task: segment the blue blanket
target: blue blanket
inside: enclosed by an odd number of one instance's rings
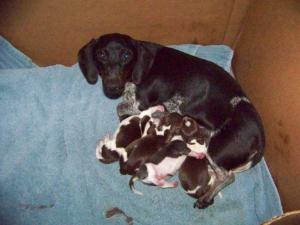
[[[38,67],[27,57],[12,47],[8,42],[0,38],[0,139],[0,224],[7,225],[18,224],[69,225],[141,224],[146,225],[192,225],[196,224],[215,225],[254,225],[280,214],[282,210],[278,194],[264,160],[255,167],[238,175],[235,182],[222,191],[222,197],[218,196],[212,206],[204,210],[199,210],[192,207],[194,200],[186,195],[181,187],[174,189],[161,189],[136,183],[137,188],[145,194],[141,197],[132,193],[128,186],[129,177],[119,175],[118,164],[104,165],[96,161],[95,152],[97,140],[114,131],[118,123],[115,107],[120,100],[110,100],[103,95],[100,82],[93,86],[87,84],[76,65],[69,67],[58,65],[42,68]],[[180,45],[175,47],[194,55],[211,60],[229,70],[233,51],[225,46]],[[111,217],[107,214],[107,210],[117,207],[124,212]]]

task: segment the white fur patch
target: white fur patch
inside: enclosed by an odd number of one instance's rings
[[[174,135],[176,136],[173,136],[170,142],[177,140],[183,141],[183,140],[182,136],[178,135]]]
[[[102,156],[102,148],[104,144],[102,140],[100,140],[97,145],[96,150],[96,158],[99,160],[104,160],[104,158]]]
[[[190,127],[191,126],[191,122],[190,121],[186,121],[185,124],[186,127]]]
[[[197,185],[194,189],[190,190],[188,190],[184,191],[188,194],[196,194],[196,193],[201,187],[201,185]]]
[[[155,127],[156,135],[164,135],[165,131],[170,129],[171,127],[171,125],[167,126],[163,126],[161,131],[160,131],[156,128]]]
[[[134,193],[142,196],[143,194],[143,193],[135,189],[133,185],[132,190]],[[134,177],[136,178],[133,178],[133,182],[137,181],[138,179],[138,177]]]
[[[157,184],[157,176],[161,176],[174,175],[178,170],[183,163],[186,158],[186,156],[184,155],[177,158],[167,157],[165,157],[159,164],[147,163],[146,162],[146,166],[148,174],[147,178],[146,178],[141,182]]]
[[[155,164],[150,163],[146,163],[145,165],[147,169],[148,176],[144,179],[143,178],[142,182],[150,184],[154,182],[156,183],[156,172],[154,167],[153,165]]]
[[[215,174],[212,174],[208,183],[209,186],[215,185],[214,184],[216,180],[216,178]]]
[[[118,155],[123,157],[124,161],[127,161],[127,153],[125,149],[126,148],[121,148],[116,146],[116,142],[114,137],[114,139],[109,139],[108,137],[104,139],[104,145],[109,149],[113,151],[115,151],[119,154]]]
[[[245,171],[251,168],[252,164],[252,161],[250,161],[244,165],[237,168],[232,171],[235,173],[237,173]]]
[[[198,153],[204,153],[206,156],[207,152],[207,147],[205,143],[203,144],[201,144],[194,139],[194,140],[191,141],[191,144],[187,144],[187,146],[190,150],[195,152]]]
[[[142,111],[140,115],[138,116],[141,118],[145,116],[147,116],[151,117],[151,116],[154,112],[159,111],[163,112],[164,111],[164,107],[160,105],[156,106],[154,106],[149,108],[146,110]]]
[[[241,101],[243,101],[249,103],[250,103],[250,100],[244,96],[243,97],[235,96],[237,97],[233,97],[230,101],[230,103],[234,109]]]

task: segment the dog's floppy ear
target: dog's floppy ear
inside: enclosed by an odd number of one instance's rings
[[[93,49],[97,40],[93,39],[92,40],[80,49],[78,53],[78,60],[79,66],[84,76],[89,84],[94,84],[97,82],[98,78],[98,70],[94,62],[93,55]]]
[[[134,84],[138,84],[142,81],[143,76],[147,74],[152,66],[155,56],[155,55],[157,51],[160,46],[156,44],[148,42],[140,41],[133,40],[134,44],[136,48],[137,55],[136,57],[137,59],[132,74],[132,80]]]

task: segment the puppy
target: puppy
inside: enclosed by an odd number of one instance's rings
[[[154,185],[163,188],[168,188],[177,187],[178,183],[176,181],[170,182],[165,181],[166,178],[174,175],[178,170],[188,154],[190,153],[190,149],[188,149],[186,145],[183,141],[179,140],[174,140],[164,148],[159,151],[150,158],[148,162],[144,164],[140,167],[135,175],[130,178],[129,184],[130,188],[134,193],[142,195],[142,193],[134,189],[134,181],[139,180],[146,184]]]
[[[106,164],[114,162],[119,160],[121,156],[127,160],[127,154],[126,147],[132,142],[138,139],[145,133],[150,132],[151,128],[150,124],[158,123],[160,119],[152,117],[154,113],[165,111],[163,106],[154,106],[142,112],[138,115],[131,116],[125,119],[120,123],[118,128],[114,134],[112,138],[106,137],[98,142],[96,150],[96,156],[99,161]]]
[[[192,157],[187,157],[186,159],[180,168],[178,177],[183,188],[188,195],[194,198],[198,199],[208,191],[210,187],[209,188],[210,183],[212,183],[215,178],[214,172],[213,172],[211,168],[209,168],[208,160],[205,158],[201,159],[197,159]],[[206,207],[212,204],[213,204],[213,198],[212,201],[207,203]]]
[[[153,154],[159,151],[167,144],[166,141],[166,137],[163,135],[157,135],[154,133],[152,133],[134,141],[126,147],[126,151],[128,156],[128,159],[124,158],[126,157],[121,156],[120,161],[120,173],[123,175],[134,175],[140,166],[144,164],[149,161],[149,160]]]

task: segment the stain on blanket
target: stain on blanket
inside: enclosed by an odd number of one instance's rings
[[[112,208],[111,208],[106,211],[106,218],[110,218],[116,215],[120,214],[124,216],[128,225],[133,225],[133,219],[134,218],[130,217],[124,213],[125,212],[120,209],[116,207]]]
[[[44,205],[42,204],[20,204],[20,207],[24,209],[31,210],[40,210],[44,209],[53,208],[55,204]]]

